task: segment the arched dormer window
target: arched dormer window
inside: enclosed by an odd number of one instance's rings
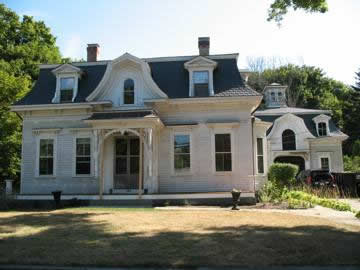
[[[325,122],[319,122],[318,125],[318,135],[321,136],[327,136],[327,127]]]
[[[134,104],[135,102],[134,82],[132,79],[126,79],[124,83],[124,94],[123,101],[124,99],[124,104]]]
[[[283,150],[296,150],[296,139],[295,134],[292,130],[288,129],[284,131],[283,130],[282,137],[282,144]]]

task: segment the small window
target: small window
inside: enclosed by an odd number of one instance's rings
[[[174,166],[175,172],[184,172],[190,171],[191,158],[190,155],[190,135],[175,135],[174,138]]]
[[[318,123],[318,132],[319,136],[327,136],[327,128],[326,123],[322,122]]]
[[[194,71],[193,74],[194,92],[194,96],[201,97],[209,96],[209,72],[207,71]]]
[[[330,168],[329,162],[329,158],[327,157],[321,157],[320,160],[321,165],[321,169],[325,170],[329,170]]]
[[[131,79],[127,79],[124,83],[124,104],[134,104],[135,102],[134,84],[134,81]]]
[[[61,78],[60,81],[60,103],[65,103],[72,102],[73,95],[75,83],[75,78],[73,77],[70,77],[66,78]]]
[[[263,174],[264,172],[264,161],[263,144],[263,139],[261,138],[257,138],[257,169],[259,174]]]
[[[54,140],[52,139],[40,139],[40,149],[39,154],[40,152],[39,159],[39,175],[53,175],[54,155]]]
[[[91,152],[90,147],[91,149],[90,142],[90,138],[77,138],[76,141],[76,175],[89,175],[91,172]]]
[[[283,150],[296,150],[296,139],[295,134],[292,130],[288,129],[282,133],[282,142]]]
[[[215,146],[216,170],[217,172],[222,171],[232,171],[232,164],[231,143],[231,135],[229,134],[215,134]]]
[[[281,102],[283,100],[283,96],[282,92],[278,92],[278,102]]]
[[[271,92],[271,101],[274,102],[276,101],[276,97],[275,92]]]

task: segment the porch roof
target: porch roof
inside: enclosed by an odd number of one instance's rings
[[[102,120],[121,119],[142,118],[152,116],[157,116],[157,113],[153,110],[133,110],[129,111],[118,111],[98,112],[94,113],[88,118],[85,120]]]

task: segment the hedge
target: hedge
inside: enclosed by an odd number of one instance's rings
[[[273,182],[280,186],[289,186],[295,182],[295,177],[298,171],[298,166],[292,164],[282,163],[275,163],[270,166],[268,174],[268,179]]]

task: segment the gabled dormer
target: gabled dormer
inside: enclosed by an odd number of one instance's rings
[[[317,133],[319,137],[330,136],[329,121],[332,118],[329,116],[324,114],[320,114],[312,119],[316,126]]]
[[[217,65],[217,62],[205,57],[209,55],[209,38],[199,38],[199,53],[200,55],[189,61],[184,64],[185,69],[187,69],[189,73],[189,97],[200,97],[213,96],[214,94],[213,72]]]
[[[275,83],[272,83],[264,88],[264,92],[265,102],[267,108],[272,108],[287,107],[286,98],[286,92],[287,86],[283,86],[279,84]]]
[[[51,71],[56,77],[56,87],[55,94],[52,100],[52,103],[69,103],[74,102],[78,92],[78,81],[81,77],[82,73],[81,69],[70,64],[64,64]]]

